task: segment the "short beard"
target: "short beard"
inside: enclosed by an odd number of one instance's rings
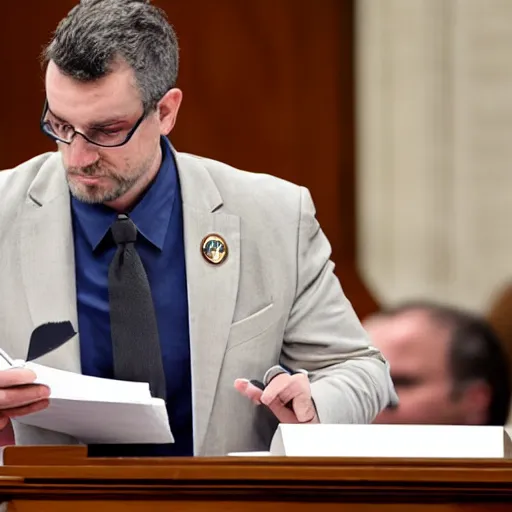
[[[99,204],[106,203],[117,200],[128,192],[140,179],[145,174],[146,170],[145,166],[138,169],[137,172],[126,172],[127,176],[122,176],[102,166],[100,162],[96,162],[95,164],[85,167],[80,168],[74,167],[67,168],[66,177],[71,194],[79,201],[90,204]],[[112,185],[106,186],[88,185],[81,183],[77,183],[72,180],[72,175],[79,175],[89,177],[102,177],[107,178],[106,182]]]

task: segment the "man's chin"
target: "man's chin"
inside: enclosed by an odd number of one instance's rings
[[[91,204],[100,204],[115,200],[119,198],[120,194],[115,191],[104,189],[106,188],[91,185],[91,186],[73,183],[69,180],[69,188],[71,193],[74,198],[81,202]]]

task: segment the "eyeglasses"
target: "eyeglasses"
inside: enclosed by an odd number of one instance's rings
[[[64,122],[57,120],[50,120],[46,119],[49,109],[47,100],[45,100],[43,111],[40,122],[40,127],[43,133],[48,136],[53,140],[67,144],[71,144],[74,138],[77,134],[81,136],[88,142],[96,146],[112,148],[122,146],[129,142],[129,141],[148,114],[146,110],[132,128],[128,132],[125,130],[110,130],[98,128],[92,128],[86,133],[77,130],[72,126]]]

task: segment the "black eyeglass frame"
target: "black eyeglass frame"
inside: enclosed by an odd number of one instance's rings
[[[76,130],[73,126],[73,134],[70,140],[66,140],[59,137],[52,131],[50,122],[44,120],[49,109],[48,102],[46,98],[44,105],[40,121],[40,128],[43,133],[55,141],[61,142],[70,145],[77,134],[81,136],[89,143],[96,146],[108,148],[114,148],[122,146],[128,143],[138,128],[150,112],[145,110],[141,116],[130,130],[123,141],[120,143],[109,145],[102,144],[95,142],[90,139],[82,132]]]

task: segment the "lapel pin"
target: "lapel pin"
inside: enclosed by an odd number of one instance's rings
[[[228,248],[226,243],[224,239],[220,236],[216,234],[210,234],[204,238],[201,244],[201,248],[203,256],[208,262],[216,265],[222,263],[228,255]]]

